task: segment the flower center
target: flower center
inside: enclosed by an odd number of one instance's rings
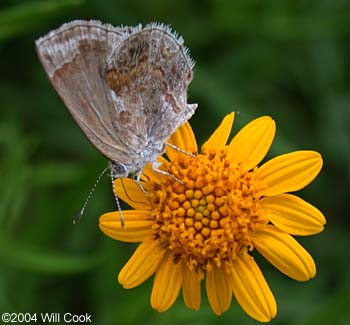
[[[230,162],[227,158],[227,148],[219,151],[213,150],[207,151],[200,154],[195,158],[179,153],[173,161],[164,163],[163,168],[172,175],[176,176],[177,180],[169,176],[163,177],[151,182],[148,194],[152,206],[151,215],[154,220],[155,237],[172,252],[175,262],[182,259],[191,270],[203,271],[212,269],[213,265],[230,267],[232,261],[244,250],[252,250],[251,234],[259,227],[267,223],[267,219],[259,209],[260,187],[256,179],[254,171],[245,171],[243,165]]]

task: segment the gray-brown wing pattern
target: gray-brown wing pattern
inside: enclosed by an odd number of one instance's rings
[[[135,142],[131,144],[140,151],[148,146],[155,148],[161,148],[170,135],[182,124],[189,119],[194,112],[197,105],[187,105],[187,89],[193,75],[192,68],[194,64],[190,58],[183,44],[183,39],[176,36],[165,25],[149,24],[143,29],[135,30],[122,40],[112,55],[108,58],[106,75],[109,86],[113,89],[116,95],[116,109],[126,127],[123,140],[126,142],[131,139]],[[125,106],[129,108],[125,113]]]
[[[158,156],[164,152],[164,145],[169,136],[194,113],[197,104],[187,105],[187,88],[192,79],[192,68],[194,64],[190,58],[181,38],[172,33],[168,27],[151,23],[144,28],[140,26],[116,28],[96,21],[75,21],[67,24],[39,39],[36,43],[37,50],[40,59],[53,85],[75,120],[89,139],[99,151],[111,160],[122,165],[127,173],[141,171],[148,162],[154,162]]]
[[[76,21],[62,25],[59,29],[53,31],[36,41],[36,46],[39,57],[55,89],[77,123],[89,139],[99,151],[110,159],[122,163],[130,163],[127,146],[121,142],[112,122],[115,117],[115,111],[111,91],[108,87],[105,80],[101,74],[101,70],[106,64],[106,58],[120,42],[124,33],[123,29],[115,28],[110,25],[104,25],[97,21]]]

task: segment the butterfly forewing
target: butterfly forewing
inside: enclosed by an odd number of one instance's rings
[[[109,25],[103,25],[98,22],[75,21],[64,25],[58,29],[39,39],[36,43],[37,51],[40,59],[54,87],[75,120],[89,139],[102,154],[113,160],[117,157],[119,162],[129,163],[127,148],[118,138],[118,134],[112,125],[112,121],[115,116],[115,111],[111,93],[108,89],[105,81],[100,72],[106,64],[106,58],[120,42],[123,32]]]

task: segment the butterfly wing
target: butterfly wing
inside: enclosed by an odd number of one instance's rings
[[[120,134],[123,130],[123,125],[118,123],[115,109],[114,94],[107,84],[103,72],[106,66],[106,59],[117,47],[127,30],[122,28],[115,28],[110,25],[105,25],[97,21],[75,21],[63,25],[58,29],[51,32],[36,41],[36,47],[39,58],[55,89],[65,104],[74,119],[94,146],[109,159],[129,166],[134,163],[127,146],[120,138]]]
[[[123,39],[107,61],[106,79],[111,89],[115,92],[118,103],[116,108],[125,126],[125,131],[123,141],[127,142],[134,141],[130,145],[137,151],[146,151],[144,155],[145,159],[154,159],[153,155],[159,154],[169,136],[182,124],[190,118],[196,109],[197,104],[187,105],[187,89],[193,75],[192,69],[194,64],[183,44],[183,39],[172,33],[168,27],[155,24],[150,24],[142,29],[135,28],[128,36]],[[155,154],[151,151],[156,149]]]
[[[142,29],[142,26],[118,28],[95,21],[75,21],[64,25],[35,42],[40,59],[53,85],[75,120],[89,139],[99,151],[111,160],[126,166],[127,172],[139,171],[147,163],[155,160],[157,156],[163,152],[165,142],[171,134],[193,114],[197,105],[187,105],[187,89],[192,77],[193,62],[183,44],[183,40],[172,33],[169,28],[162,25],[151,24]]]

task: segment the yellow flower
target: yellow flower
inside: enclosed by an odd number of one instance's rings
[[[277,309],[274,297],[260,269],[250,253],[255,249],[284,274],[298,281],[305,281],[316,276],[315,264],[311,256],[291,235],[307,236],[321,232],[326,221],[320,211],[295,195],[285,193],[296,191],[308,185],[318,174],[322,166],[322,157],[315,151],[298,151],[279,156],[257,167],[268,151],[275,135],[275,123],[270,117],[264,116],[253,121],[240,130],[230,143],[226,144],[233,124],[234,112],[224,118],[221,124],[202,147],[201,153],[197,154],[197,144],[189,122],[182,126],[169,139],[170,143],[187,152],[195,154],[196,158],[171,148],[167,149],[166,154],[169,160],[160,157],[161,169],[174,176],[163,175],[152,170],[150,166],[146,166],[142,179],[142,185],[147,192],[147,197],[131,179],[117,180],[115,184],[117,195],[136,210],[123,211],[126,229],[122,229],[118,212],[105,213],[100,219],[100,228],[106,234],[115,239],[127,242],[142,242],[119,274],[118,279],[124,288],[131,288],[139,285],[155,273],[151,302],[152,307],[161,312],[166,310],[174,303],[181,289],[185,303],[191,309],[198,310],[201,302],[201,281],[204,280],[209,303],[214,313],[220,315],[228,309],[233,295],[248,315],[261,322],[267,322],[276,316]]]

